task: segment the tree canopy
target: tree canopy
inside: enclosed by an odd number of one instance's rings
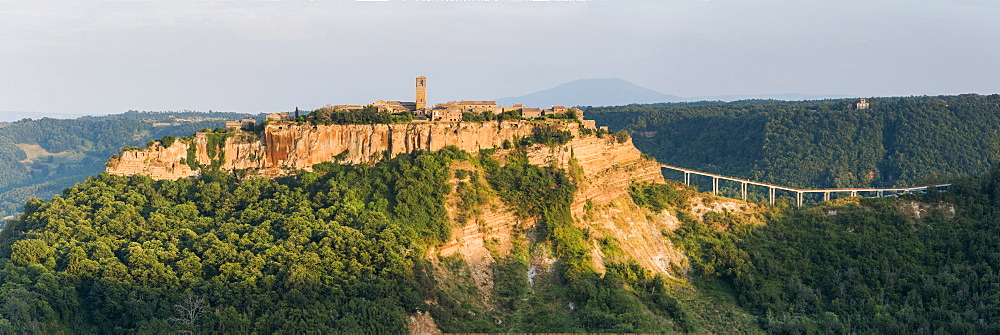
[[[855,100],[835,100],[792,102],[766,100],[717,103],[641,105],[590,108],[586,113],[600,124],[635,132],[633,139],[637,148],[667,164],[800,188],[886,186],[912,186],[931,183],[954,177],[980,175],[1000,159],[1000,134],[995,129],[1000,126],[1000,95],[986,96],[970,94],[956,96],[871,98],[869,109],[857,110],[852,107]]]
[[[397,333],[405,330],[404,313],[423,305],[414,271],[414,256],[422,243],[437,243],[448,237],[443,199],[446,193],[447,163],[459,153],[450,149],[433,154],[424,152],[401,156],[372,168],[329,163],[316,165],[316,171],[276,180],[253,178],[240,180],[228,173],[206,172],[203,178],[155,181],[143,176],[126,177],[103,174],[76,185],[48,202],[33,200],[26,205],[24,219],[12,222],[2,239],[0,300],[6,303],[2,316],[7,320],[5,331],[90,333],[114,331],[158,332],[188,330],[219,332],[328,332]]]

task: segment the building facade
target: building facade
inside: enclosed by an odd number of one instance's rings
[[[470,100],[452,101],[438,104],[428,108],[426,98],[427,78],[423,76],[418,76],[415,82],[415,102],[379,100],[370,104],[380,110],[392,113],[410,112],[416,115],[425,117],[430,121],[438,121],[451,122],[462,121],[462,113],[469,113],[481,114],[483,113],[498,114],[511,111],[517,111],[526,119],[533,119],[542,118],[554,114],[564,114],[571,109],[563,106],[554,106],[550,109],[544,109],[532,107],[526,107],[520,104],[516,104],[510,107],[498,106],[495,101],[479,100]],[[333,105],[333,109],[341,111],[363,109],[361,105]],[[577,111],[578,118],[583,119],[582,111]]]

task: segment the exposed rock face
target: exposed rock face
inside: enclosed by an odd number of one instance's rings
[[[683,257],[661,233],[676,224],[676,219],[666,214],[657,215],[634,204],[629,193],[629,187],[634,181],[664,182],[658,162],[645,159],[629,140],[620,144],[610,136],[578,135],[567,144],[555,146],[536,146],[528,151],[529,163],[542,166],[553,165],[571,172],[575,176],[578,188],[571,208],[580,225],[600,236],[610,236],[630,244],[624,249],[641,265],[657,273],[669,274],[669,263],[680,263]],[[511,251],[515,230],[534,226],[534,218],[520,219],[497,198],[482,207],[482,215],[467,222],[453,227],[451,240],[428,254],[431,259],[460,254],[468,265],[476,288],[485,296],[491,295],[493,254],[504,256]],[[449,197],[448,208],[454,223],[458,210],[458,195],[454,191]],[[452,168],[484,172],[466,162],[462,162]],[[601,263],[603,256],[595,255],[594,262]],[[501,150],[495,156],[505,156],[505,152]],[[493,247],[487,248],[487,241],[491,241]],[[599,270],[604,268],[599,264],[594,264]],[[453,179],[450,183],[457,184],[459,180]]]
[[[374,162],[384,157],[421,150],[438,150],[450,145],[472,153],[481,149],[502,147],[504,140],[515,141],[522,137],[531,136],[535,127],[547,124],[542,122],[519,121],[515,122],[445,122],[384,125],[341,125],[317,126],[287,122],[272,122],[260,135],[242,131],[232,135],[199,133],[189,139],[176,141],[168,147],[155,145],[147,149],[126,151],[109,161],[107,172],[121,175],[144,174],[156,179],[173,179],[198,175],[199,171],[189,166],[189,159],[203,165],[216,165],[223,169],[253,169],[274,177],[290,169],[310,169],[314,164],[331,161],[346,163]],[[630,184],[639,181],[664,182],[658,162],[646,159],[630,140],[620,143],[610,136],[582,135],[578,123],[551,122],[556,126],[573,133],[574,139],[563,145],[551,146],[536,145],[528,150],[529,162],[542,166],[553,165],[568,171],[576,179],[578,190],[571,208],[574,216],[600,236],[609,236],[633,245],[625,249],[642,265],[658,273],[666,273],[670,263],[678,261],[682,257],[660,233],[676,225],[676,218],[662,217],[635,206],[628,193]],[[497,241],[495,253],[510,249],[512,229],[532,222],[523,222],[495,198],[492,208],[484,208],[482,216],[454,230],[452,241],[441,246],[439,251],[443,257],[460,252],[473,269],[472,273],[478,288],[485,294],[489,294],[492,257],[485,247],[485,240]],[[466,162],[462,169],[475,170]],[[599,263],[603,257],[595,255],[594,260]],[[506,151],[502,150],[496,154],[503,157]],[[593,125],[587,122],[586,127],[593,130]]]
[[[546,123],[519,121],[471,123],[452,122],[418,123],[387,125],[336,125],[324,126],[300,125],[290,122],[276,122],[269,124],[260,136],[249,132],[241,132],[231,135],[199,133],[189,140],[179,140],[168,147],[155,145],[147,149],[126,151],[109,161],[107,172],[121,175],[144,174],[157,179],[173,179],[198,175],[186,162],[192,158],[200,165],[216,164],[223,169],[255,169],[271,176],[279,175],[288,169],[310,169],[313,164],[331,161],[346,163],[374,162],[384,157],[421,150],[439,150],[447,145],[471,152],[481,149],[502,147],[504,141],[531,136],[534,128]],[[628,141],[619,143],[610,136],[582,135],[579,124],[554,122],[558,126],[573,133],[574,139],[563,145],[551,146],[536,145],[528,150],[529,162],[542,166],[553,165],[566,170],[577,179],[578,190],[571,208],[574,216],[597,235],[613,237],[631,246],[624,249],[642,265],[655,272],[667,274],[670,262],[678,263],[682,257],[660,233],[676,225],[676,218],[657,215],[635,205],[629,195],[629,186],[636,181],[664,182],[659,164],[646,158]],[[445,257],[459,252],[472,267],[476,284],[483,294],[490,293],[492,255],[485,247],[485,240],[497,241],[495,253],[510,249],[512,229],[532,222],[523,222],[495,198],[493,208],[484,208],[483,215],[454,230],[452,241],[441,246],[438,252]],[[466,162],[462,169],[475,169]],[[599,263],[603,257],[595,255],[594,260]]]
[[[183,164],[179,161],[186,156],[187,145],[178,140],[169,147],[164,147],[160,145],[155,145],[144,150],[132,150],[124,151],[115,157],[111,158],[107,164],[108,173],[123,175],[141,174],[148,175],[155,179],[176,179],[182,177],[197,175],[197,171],[192,170],[187,164]]]
[[[621,249],[640,265],[653,272],[671,276],[670,263],[680,265],[684,257],[661,232],[672,231],[678,220],[668,213],[654,213],[635,204],[629,194],[630,184],[637,182],[665,183],[659,164],[654,160],[646,159],[630,140],[620,144],[611,137],[581,136],[562,146],[552,147],[539,146],[529,153],[529,160],[532,164],[541,165],[554,164],[578,176],[577,189],[571,209],[578,225],[589,231],[596,237],[609,237],[617,240]],[[591,250],[595,268],[603,272],[605,258],[596,244]]]
[[[107,171],[118,175],[145,174],[157,179],[173,179],[197,175],[198,171],[187,164],[189,153],[200,165],[212,165],[213,161],[221,168],[226,170],[255,169],[272,176],[279,175],[286,169],[310,169],[312,165],[323,162],[336,161],[347,163],[373,162],[382,159],[387,151],[390,156],[421,150],[438,150],[447,146],[455,146],[462,150],[473,152],[483,149],[501,147],[504,141],[530,136],[534,128],[545,123],[534,121],[516,121],[512,122],[448,122],[364,125],[300,125],[293,122],[270,122],[259,138],[254,133],[242,132],[232,135],[198,133],[190,140],[178,140],[167,148],[157,145],[147,149],[126,151],[109,161]],[[552,122],[557,126],[579,136],[579,123]]]
[[[529,163],[541,166],[552,164],[571,172],[578,168],[582,178],[578,183],[578,191],[572,206],[573,214],[581,217],[585,205],[589,201],[594,205],[605,205],[615,199],[629,195],[629,187],[633,182],[642,181],[661,183],[665,182],[659,164],[652,160],[645,159],[640,151],[629,140],[623,143],[617,143],[610,135],[602,138],[594,136],[577,136],[567,144],[553,147],[539,146],[529,152]]]

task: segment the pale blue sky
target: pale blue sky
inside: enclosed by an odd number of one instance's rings
[[[837,94],[868,96],[1000,93],[1000,3],[985,0],[933,1],[855,0],[833,1],[783,0],[623,0],[556,2],[502,0],[481,2],[412,1],[358,2],[349,0],[283,1],[78,1],[0,0],[0,111],[103,114],[137,110],[206,110],[266,112],[344,103],[366,103],[379,99],[412,100],[413,77],[427,75],[429,103],[458,99],[489,99],[530,93],[576,79],[618,77],[661,92],[681,96],[784,93]]]

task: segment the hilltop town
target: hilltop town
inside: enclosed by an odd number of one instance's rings
[[[173,179],[198,175],[202,166],[227,170],[253,170],[272,177],[296,169],[310,169],[314,164],[332,161],[351,164],[377,161],[400,154],[421,150],[434,151],[451,146],[468,152],[509,146],[524,139],[555,138],[569,139],[581,136],[611,134],[606,127],[597,128],[595,120],[582,120],[583,114],[579,109],[556,106],[546,109],[516,105],[508,107],[497,105],[495,101],[456,101],[426,106],[426,77],[417,77],[416,82],[416,98],[414,102],[380,100],[367,105],[330,105],[305,114],[285,112],[267,114],[263,124],[252,118],[226,122],[224,129],[206,130],[176,140],[172,137],[150,142],[145,149],[130,146],[109,160],[106,172],[123,175],[142,174],[158,179]]]
[[[509,107],[497,105],[496,101],[480,100],[473,100],[451,101],[430,106],[426,104],[427,80],[425,76],[416,77],[415,94],[415,101],[378,100],[367,105],[339,104],[326,106],[313,112],[339,113],[361,111],[367,109],[386,113],[412,116],[410,122],[447,122],[480,121],[492,119],[500,115],[507,115],[506,119],[523,119],[528,120],[552,118],[571,119],[580,120],[586,128],[597,128],[593,120],[583,120],[583,112],[579,109],[556,105],[550,108],[528,107],[518,104]],[[299,116],[287,112],[267,114],[266,120],[275,121],[292,121]],[[241,129],[250,128],[256,122],[252,118],[227,122],[226,127]]]
[[[535,107],[526,107],[520,104],[515,104],[510,107],[498,106],[495,101],[454,101],[436,104],[433,108],[426,105],[426,97],[427,81],[426,77],[421,76],[416,78],[416,97],[414,102],[380,100],[369,104],[379,109],[395,113],[404,112],[409,112],[430,121],[463,121],[463,113],[487,113],[498,114],[516,112],[526,119],[533,119],[556,114],[564,114],[572,110],[563,106],[553,106],[549,109],[543,109]],[[339,110],[355,110],[364,108],[359,105],[334,105],[333,108]],[[574,109],[578,114],[578,118],[582,119],[582,112]]]

